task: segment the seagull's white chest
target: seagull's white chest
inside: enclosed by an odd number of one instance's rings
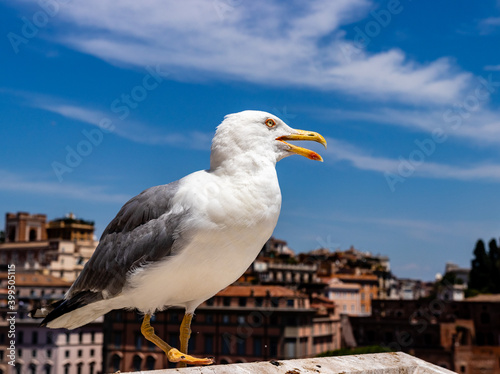
[[[206,172],[200,172],[189,175],[185,183],[191,187],[185,190],[181,188],[176,196],[182,206],[188,205],[182,201],[190,201],[187,213],[193,217],[191,223],[193,236],[189,238],[179,253],[153,266],[146,272],[136,274],[131,282],[136,291],[130,294],[130,302],[134,305],[144,305],[142,310],[146,312],[172,305],[179,305],[194,310],[199,304],[239,278],[251,264],[275,228],[281,207],[281,195],[275,171],[273,167],[269,172],[252,179],[235,179],[216,176]],[[144,292],[137,292],[140,287]]]

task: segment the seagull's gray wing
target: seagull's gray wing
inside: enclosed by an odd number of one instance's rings
[[[175,243],[182,235],[182,222],[188,218],[189,212],[182,209],[172,209],[172,198],[176,193],[181,182],[177,181],[166,185],[158,186],[147,189],[127,202],[121,209],[117,215],[109,224],[103,233],[94,254],[85,266],[82,272],[69,291],[68,297],[72,297],[78,294],[91,292],[98,299],[112,297],[120,293],[125,284],[127,275],[136,268],[158,261],[172,255]]]

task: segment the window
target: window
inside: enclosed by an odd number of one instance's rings
[[[205,340],[204,349],[204,353],[208,354],[212,354],[213,352],[213,342],[214,338],[213,335],[210,335],[206,334],[204,338]]]
[[[121,331],[115,331],[114,334],[114,344],[116,348],[120,347],[121,345],[122,335]]]
[[[77,352],[77,356],[80,357],[82,357],[83,352],[80,348]]]
[[[278,355],[278,338],[270,338],[270,343],[269,356],[272,357],[277,357]]]
[[[247,298],[245,297],[240,297],[238,301],[238,305],[241,307],[245,307],[247,303]]]
[[[82,369],[83,363],[78,363],[77,366],[77,374],[82,374]]]
[[[221,341],[222,346],[221,348],[222,354],[230,354],[231,342],[231,335],[229,334],[223,334]]]
[[[246,339],[238,338],[237,345],[237,354],[240,355],[245,355],[246,353]]]
[[[20,331],[18,335],[18,343],[24,343],[24,332],[22,331]],[[3,344],[3,341],[2,342]]]
[[[146,369],[149,370],[154,370],[155,368],[156,359],[154,357],[150,356],[148,356],[146,360]]]
[[[52,350],[50,349],[48,349],[46,353],[47,357],[50,358],[52,357]]]
[[[120,370],[120,367],[121,359],[119,355],[116,354],[112,356],[112,366],[114,371],[116,372]]]
[[[65,364],[64,367],[64,374],[69,374],[69,372],[70,364]]]
[[[50,365],[46,364],[44,367],[44,373],[47,374],[51,374],[52,370],[51,371],[52,367]]]
[[[95,372],[95,363],[93,362],[89,364],[89,374],[94,374]]]
[[[37,331],[33,331],[32,334],[32,343],[34,344],[38,344],[38,333]]]
[[[254,356],[262,356],[262,338],[260,337],[255,337],[253,340],[253,346]]]
[[[246,319],[245,316],[239,315],[238,318],[238,323],[239,325],[243,325],[246,323]]]
[[[288,299],[287,302],[287,306],[289,307],[293,307],[294,305],[294,300],[292,299]]]
[[[66,334],[66,343],[70,343],[70,334],[68,331]]]
[[[53,333],[49,331],[48,331],[46,335],[46,344],[50,344],[49,345],[53,344]]]
[[[92,331],[91,334],[91,342],[94,343],[95,341],[95,331]]]
[[[78,340],[79,338],[79,343],[82,343],[83,341],[83,332],[79,332],[79,336]]]
[[[226,314],[222,316],[222,323],[225,324],[229,324],[230,318],[228,317],[230,316]]]
[[[148,348],[150,351],[154,351],[156,349],[156,345],[152,342],[151,341],[147,341]]]
[[[18,349],[18,356],[21,357],[23,352],[22,353],[22,349]]]
[[[258,307],[262,307],[263,305],[263,298],[261,297],[256,297],[255,300],[255,306]]]
[[[136,350],[141,350],[142,346],[142,337],[141,333],[137,332],[135,334],[135,346]]]
[[[188,351],[191,352],[195,351],[196,349],[196,344],[197,334],[192,334],[189,340],[188,345]]]
[[[223,297],[223,306],[230,306],[231,304],[231,298],[229,297]]]
[[[94,349],[90,349],[90,355],[92,358],[95,354],[95,350]]]
[[[30,364],[29,369],[30,369],[30,373],[32,374],[36,374],[36,365],[32,364]]]
[[[115,321],[122,321],[123,317],[123,315],[122,311],[116,311],[115,314]]]
[[[36,358],[37,356],[37,351],[38,350],[34,349],[32,351],[32,357]]]
[[[207,300],[206,303],[207,306],[213,306],[214,304],[214,298],[211,298]]]
[[[65,352],[65,358],[69,358],[70,356],[70,352],[71,351],[67,350]]]
[[[140,356],[136,355],[135,355],[133,359],[133,368],[135,371],[139,371],[141,370],[142,362],[142,358]]]
[[[8,237],[8,241],[10,242],[14,242],[16,238],[16,228],[11,226],[10,228],[9,226]]]

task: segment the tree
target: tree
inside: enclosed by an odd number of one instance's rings
[[[490,288],[491,292],[496,293],[500,293],[500,248],[497,244],[496,239],[492,239],[489,243],[489,254],[488,252],[491,267]]]
[[[473,253],[474,257],[471,263],[471,271],[470,271],[468,288],[471,290],[476,290],[480,293],[488,293],[489,291],[491,280],[490,281],[491,269],[491,261],[489,256],[486,251],[484,243],[482,240],[478,240]]]

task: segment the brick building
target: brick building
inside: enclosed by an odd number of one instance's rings
[[[371,317],[349,317],[357,346],[383,345],[409,353],[427,361],[463,374],[489,373],[496,374],[500,373],[500,295],[481,295],[462,301],[456,301],[436,299],[404,300],[373,300]]]
[[[69,287],[69,283],[53,276],[33,273],[15,272],[16,299],[15,330],[15,368],[7,363],[11,360],[7,355],[7,347],[11,339],[7,335],[9,323],[8,319],[11,315],[12,310],[8,309],[6,292],[0,293],[0,372],[7,374],[99,374],[102,367],[102,343],[103,339],[102,326],[102,318],[92,323],[71,331],[63,329],[53,329],[39,327],[40,320],[30,318],[27,313],[34,308],[49,303],[62,297]],[[0,273],[0,285],[2,290],[7,290],[7,273]]]
[[[310,299],[304,294],[279,286],[249,286],[240,285],[228,287],[200,306],[193,321],[189,353],[199,356],[214,356],[219,364],[274,359],[284,359],[313,356],[327,350],[338,349],[340,345],[340,326],[335,314],[333,302],[320,298]],[[141,317],[130,311],[114,311],[107,315],[105,320],[104,351],[104,372],[114,371],[147,370],[163,368],[169,365],[163,352],[145,340],[140,332]],[[159,336],[173,346],[178,347],[180,322],[184,311],[179,309],[171,309],[155,315],[152,325]]]
[[[44,272],[71,282],[75,280],[94,251],[98,243],[94,238],[94,223],[76,218],[72,215],[46,223],[46,216],[42,214],[31,215],[23,212],[6,214],[5,230],[7,234],[5,243],[0,243],[0,264],[15,264],[16,268],[25,271],[39,272],[43,270]]]

